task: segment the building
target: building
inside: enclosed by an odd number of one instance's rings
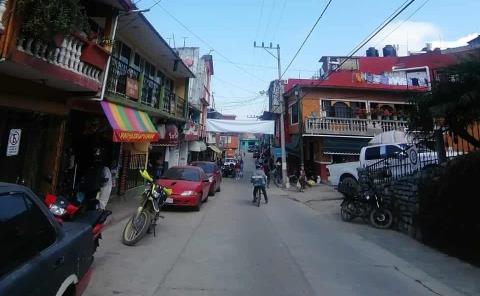
[[[92,165],[94,148],[101,148],[104,164],[111,168],[114,178],[114,192],[122,193],[143,183],[138,174],[138,169],[147,167],[148,159],[168,164],[178,162],[178,126],[185,124],[187,112],[188,81],[193,74],[141,13],[127,13],[137,8],[130,0],[116,0],[90,1],[85,4],[86,17],[80,16],[89,24],[88,33],[79,29],[79,33],[39,37],[25,29],[25,19],[21,19],[21,14],[11,13],[18,0],[10,0],[1,2],[6,5],[0,38],[0,78],[2,82],[0,93],[1,117],[0,121],[1,151],[11,151],[0,156],[0,180],[8,182],[24,181],[26,185],[40,192],[57,192],[73,188],[85,171]],[[20,141],[14,148],[7,142],[15,138]],[[110,63],[107,69],[108,59],[111,54]],[[117,28],[113,42],[114,28]]]
[[[307,171],[321,176],[322,181],[327,181],[326,164],[358,160],[359,152],[375,134],[392,130],[404,130],[407,126],[406,113],[410,96],[429,90],[437,68],[450,64],[454,61],[453,57],[435,52],[425,54],[405,57],[390,56],[386,57],[356,57],[350,58],[334,56],[321,57],[323,78],[319,80],[301,79],[289,79],[285,88],[285,107],[286,113],[285,124],[289,174],[294,172],[303,162]]]
[[[184,47],[176,49],[183,61],[195,75],[196,77],[190,80],[188,96],[189,108],[188,119],[184,129],[185,139],[188,143],[188,161],[195,160],[211,159],[211,152],[218,153],[219,150],[212,146],[211,151],[207,151],[206,141],[205,124],[208,112],[208,108],[211,104],[212,99],[210,83],[211,77],[214,73],[213,62],[213,57],[210,55],[204,55],[200,57],[200,49],[197,47]]]

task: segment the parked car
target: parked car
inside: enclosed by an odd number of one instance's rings
[[[213,196],[216,192],[220,192],[221,188],[222,177],[222,173],[220,169],[217,165],[217,164],[213,162],[203,161],[195,161],[191,163],[192,166],[196,166],[202,168],[205,173],[209,178],[210,183],[210,187],[209,194]]]
[[[236,160],[233,158],[226,158],[224,162],[224,166],[227,167],[225,166],[230,166],[231,164],[235,165],[236,164]]]
[[[41,200],[28,188],[14,184],[0,183],[0,231],[2,235],[0,258],[0,295],[81,295],[89,282],[94,250],[94,240],[91,226],[83,223],[69,222],[58,223]]]
[[[169,206],[185,206],[192,207],[194,210],[199,211],[203,202],[207,202],[210,188],[210,183],[209,178],[205,173],[202,168],[194,166],[175,166],[168,169],[162,177],[155,182],[160,185],[172,189],[173,191],[170,197],[165,200],[165,205]]]
[[[388,165],[388,175],[397,177],[409,174],[414,171],[414,167],[411,161],[411,157],[415,157],[418,164],[418,168],[422,168],[426,166],[436,164],[438,158],[436,152],[430,150],[426,148],[421,148],[404,143],[396,143],[394,144],[380,144],[363,147],[360,152],[360,160],[356,162],[350,162],[328,165],[329,181],[332,186],[337,186],[341,183],[354,187],[358,186],[358,175],[357,168],[362,167],[367,167],[378,162],[383,159],[389,158],[388,162],[379,165]],[[408,150],[413,148],[414,151]],[[410,152],[414,154],[409,155]],[[453,154],[449,156],[455,156]]]

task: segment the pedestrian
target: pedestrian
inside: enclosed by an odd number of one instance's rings
[[[241,168],[240,161],[236,161],[235,164],[235,179],[238,180],[240,179],[240,172]]]
[[[304,191],[304,190],[306,186],[306,176],[303,164],[300,169],[299,178],[300,186],[300,190],[303,191]]]
[[[244,158],[240,159],[240,177],[243,178],[244,167],[244,163],[243,159]]]
[[[271,172],[268,161],[265,161],[263,164],[263,170],[265,174],[267,177],[267,188],[269,188],[269,187],[271,176],[270,172]]]

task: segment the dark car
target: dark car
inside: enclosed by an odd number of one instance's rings
[[[0,183],[0,232],[2,236],[0,259],[0,295],[81,295],[89,281],[91,273],[90,268],[93,260],[94,244],[91,226],[81,223],[65,222],[60,225],[39,198],[27,188],[19,185],[4,183]]]
[[[191,163],[192,166],[196,166],[202,168],[208,177],[211,184],[209,194],[214,196],[215,192],[220,192],[221,188],[222,177],[222,173],[217,164],[213,162],[203,161],[195,161]]]
[[[168,169],[167,171],[160,179],[156,180],[157,184],[169,188],[173,190],[172,195],[165,200],[166,205],[173,206],[187,206],[191,207],[196,211],[200,210],[202,202],[207,202],[210,188],[210,182],[208,177],[201,168],[192,166],[175,166]]]

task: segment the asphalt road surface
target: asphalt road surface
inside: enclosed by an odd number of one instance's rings
[[[248,181],[253,169],[253,160],[247,155],[245,180],[224,179],[221,192],[204,204],[200,212],[171,210],[165,212],[165,219],[159,222],[156,238],[149,234],[137,246],[128,247],[121,244],[121,234],[126,220],[113,224],[105,231],[103,240],[95,258],[93,278],[86,292],[86,296],[125,295],[131,296],[210,295],[370,295],[463,295],[459,290],[432,276],[408,262],[387,248],[366,239],[356,231],[356,227],[340,221],[337,215],[323,215],[302,204],[285,197],[279,189],[268,190],[270,202],[258,208],[251,203],[252,188]],[[392,231],[375,230],[377,236],[384,234],[387,241]]]

